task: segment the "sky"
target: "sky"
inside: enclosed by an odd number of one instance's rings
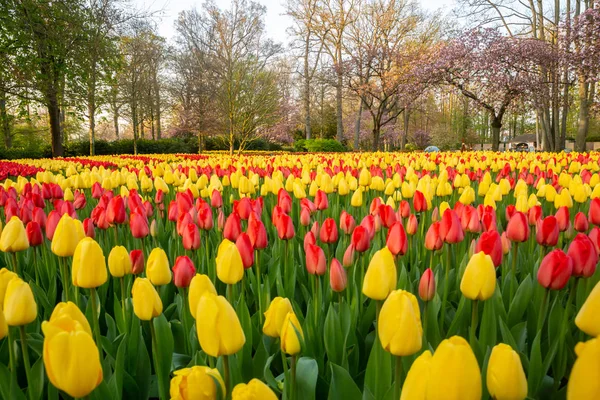
[[[132,0],[138,10],[143,11],[155,12],[159,22],[158,27],[160,35],[168,39],[172,39],[176,33],[174,27],[174,23],[180,11],[187,10],[195,7],[200,8],[203,0]],[[257,0],[268,8],[265,23],[267,35],[278,42],[288,43],[287,39],[286,28],[292,24],[290,18],[284,15],[284,0]],[[441,10],[444,12],[449,12],[455,0],[418,0],[424,9],[431,11]],[[221,0],[216,3],[224,8],[229,6],[229,0]]]

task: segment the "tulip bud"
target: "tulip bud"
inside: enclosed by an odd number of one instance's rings
[[[504,255],[509,254],[509,253],[511,249],[512,242],[507,238],[506,233],[507,232],[503,232],[501,236],[501,238],[502,250]]]
[[[85,236],[82,225],[80,232],[78,222],[65,213],[60,219],[53,234],[51,249],[54,254],[60,257],[69,257],[73,255],[78,244]],[[50,217],[47,226],[48,227],[50,223]]]
[[[2,230],[0,237],[0,251],[5,252],[10,252],[12,253],[25,250],[29,247],[28,237],[23,223],[17,216],[13,216]]]
[[[176,287],[181,288],[186,288],[189,286],[192,279],[196,274],[196,270],[194,265],[191,259],[187,256],[179,256],[176,260],[174,265],[172,269],[173,273],[173,280]]]
[[[594,225],[600,225],[600,198],[597,197],[591,200],[588,215],[589,222]]]
[[[316,245],[308,244],[305,249],[306,253],[306,267],[309,274],[316,275],[320,276],[325,274],[326,270],[326,260],[324,252],[322,248]]]
[[[497,231],[488,231],[483,233],[482,233],[476,245],[475,249],[475,253],[482,251],[491,257],[494,263],[494,266],[497,267],[502,264],[503,254],[503,250],[501,238]]]
[[[338,232],[336,223],[333,218],[326,218],[323,222],[320,231],[319,237],[321,242],[329,244],[329,243],[333,243],[337,242],[338,238]]]
[[[568,380],[566,397],[568,400],[587,399],[595,399],[600,398],[600,389],[598,385],[598,381],[600,374],[598,367],[598,360],[600,357],[600,338],[595,338],[584,342],[578,343],[575,347],[575,352],[577,356]]]
[[[501,343],[493,347],[488,363],[486,380],[487,384],[487,388],[492,398],[500,400],[521,399],[526,399],[528,389],[527,380],[519,356],[509,345]]]
[[[241,232],[241,220],[237,213],[233,212],[228,217],[225,223],[223,234],[225,238],[233,242],[237,241],[237,238]]]
[[[473,352],[467,341],[463,338],[459,336],[454,336],[450,338],[443,340],[437,348],[431,362],[430,377],[427,392],[427,399],[480,399],[482,395],[481,373],[477,361]]]
[[[280,336],[280,345],[283,352],[292,356],[298,354],[301,350],[301,343],[304,339],[303,330],[294,312],[288,312],[282,325]]]
[[[73,285],[77,287],[86,288],[95,288],[101,286],[107,281],[108,277],[105,258],[101,247],[97,242],[87,237],[80,241],[75,250],[73,259],[71,275]]]
[[[258,250],[267,248],[268,243],[268,238],[265,226],[261,220],[253,214],[249,219],[247,233],[254,249]]]
[[[432,355],[430,351],[427,350],[414,360],[403,384],[400,400],[422,399],[426,398],[428,382],[429,384]]]
[[[263,333],[268,336],[276,338],[280,336],[281,330],[286,317],[288,313],[293,311],[290,301],[286,298],[279,297],[275,297],[264,314],[265,320],[263,327]]]
[[[361,207],[362,207],[363,203],[363,188],[359,188],[353,192],[351,199],[351,206],[356,208]]]
[[[27,224],[26,229],[27,236],[28,240],[30,246],[34,247],[38,246],[42,244],[44,240],[43,234],[40,226],[38,222],[32,220]]]
[[[323,191],[319,189],[316,193],[315,198],[314,204],[315,204],[317,210],[324,210],[328,208],[328,201],[327,194]]]
[[[441,249],[443,245],[443,242],[440,237],[439,233],[440,223],[435,221],[429,228],[425,236],[425,248],[432,251]]]
[[[592,241],[585,234],[579,233],[571,243],[568,250],[567,255],[571,257],[573,261],[573,269],[572,274],[575,276],[580,276],[588,278],[594,274],[598,260],[598,254]]]
[[[423,330],[421,324],[419,305],[415,296],[409,292],[402,290],[394,290],[389,295],[382,306],[378,321],[378,334],[382,347],[387,351],[396,356],[406,356],[411,355],[419,351],[422,346],[422,340]]]
[[[109,270],[111,275],[116,278],[120,278],[132,272],[132,263],[129,254],[124,246],[115,246],[111,251],[108,258],[108,264]]]
[[[127,215],[126,213],[125,204],[123,199],[120,195],[112,198],[109,202],[107,207],[106,216],[107,220],[109,224],[123,224],[126,220]]]
[[[408,220],[406,226],[406,233],[412,236],[416,234],[418,229],[418,222],[416,216],[412,213],[408,218]]]
[[[200,233],[197,225],[193,223],[189,223],[183,230],[182,241],[184,249],[192,251],[199,249],[201,245],[200,238]]]
[[[254,377],[248,384],[242,383],[236,385],[232,392],[232,400],[277,400],[277,397],[273,391],[266,384],[259,380]]]
[[[567,230],[570,222],[570,219],[569,210],[567,206],[561,206],[557,211],[555,215],[558,224],[558,228],[560,232],[563,232]]]
[[[330,264],[330,285],[333,291],[337,292],[341,292],[346,289],[347,283],[347,274],[345,270],[337,259],[333,258]]]
[[[355,219],[352,215],[343,210],[340,216],[340,228],[344,233],[348,235],[351,234],[354,229],[356,225]]]
[[[362,284],[362,293],[368,297],[375,300],[382,300],[386,299],[390,292],[395,289],[397,281],[397,272],[394,260],[393,255],[386,246],[373,255],[366,272],[364,280]]]
[[[254,249],[251,242],[249,235],[243,232],[238,236],[238,238],[236,241],[236,245],[240,254],[243,263],[244,269],[248,269],[253,265],[254,261]]]
[[[242,279],[244,272],[243,260],[236,244],[226,239],[224,239],[219,246],[216,259],[216,271],[219,279],[226,284],[234,284],[238,282]]]
[[[574,222],[574,229],[578,232],[587,232],[589,225],[588,220],[583,212],[579,212],[575,215]]]
[[[2,304],[3,304],[7,286],[10,281],[14,278],[18,278],[17,274],[5,268],[1,268],[3,269],[0,269],[0,309],[2,308]]]
[[[301,208],[300,219],[300,224],[305,227],[309,226],[311,218],[310,211],[307,207],[302,206]]]
[[[438,207],[434,207],[434,208],[431,214],[431,219],[433,223],[438,222],[440,218],[439,215],[440,215]]]
[[[403,256],[407,251],[408,247],[408,243],[405,230],[400,221],[396,221],[391,227],[388,231],[386,243],[387,248],[389,249],[394,256],[398,255]]]
[[[31,289],[28,283],[17,277],[15,277],[8,282],[4,296],[3,306],[2,310],[6,323],[10,326],[20,326],[28,324],[34,321],[37,317],[37,305]]]
[[[537,278],[540,285],[547,289],[560,290],[566,286],[572,273],[573,267],[573,262],[572,258],[559,249],[555,249],[546,255],[542,261],[538,270]]]
[[[136,275],[140,274],[144,271],[144,267],[145,261],[143,252],[139,249],[136,249],[131,251],[129,255],[131,263],[132,268],[131,273],[135,274]]]
[[[194,319],[196,317],[196,313],[198,304],[202,296],[207,293],[211,293],[217,295],[216,290],[210,278],[206,275],[200,274],[196,274],[191,280],[189,287],[189,295],[188,300],[190,312]]]
[[[551,247],[555,246],[558,242],[559,235],[559,231],[558,222],[555,216],[551,215],[543,219],[540,219],[537,224],[536,240],[538,244],[545,246]]]
[[[132,297],[134,313],[141,321],[149,321],[153,318],[158,316],[162,313],[163,305],[159,295],[149,279],[145,278],[138,278],[135,279],[132,289]]]
[[[354,254],[355,252],[354,247],[351,243],[344,252],[343,261],[343,267],[348,268],[352,266],[354,262]]]
[[[243,329],[234,309],[228,301],[222,296],[218,296],[211,293],[206,293],[199,300],[196,313],[196,319],[203,322],[196,324],[197,334],[201,348],[207,354],[211,356],[216,357],[223,355],[232,355],[239,351],[244,345],[246,340]]]
[[[279,239],[286,240],[292,239],[295,235],[295,232],[293,222],[290,216],[284,213],[279,216],[276,222],[276,227]]]
[[[146,267],[146,274],[151,283],[156,286],[165,285],[171,282],[171,274],[168,257],[163,249],[159,248],[154,248],[149,255]]]
[[[147,219],[145,215],[139,214],[135,212],[131,214],[130,221],[130,227],[131,233],[134,238],[145,238],[149,233],[149,228]]]
[[[434,299],[436,290],[435,277],[431,269],[432,268],[427,268],[423,274],[420,280],[418,289],[419,297],[424,301],[430,301]]]
[[[181,369],[174,372],[174,376],[170,382],[170,395],[172,399],[184,400],[201,399],[203,400],[218,399],[218,393],[225,393],[226,391],[224,382],[219,372],[216,368],[212,369],[206,366],[194,366]]]
[[[593,289],[588,296],[578,313],[575,319],[575,323],[578,328],[589,336],[596,337],[600,335],[600,320],[597,315],[600,311],[600,283],[596,283]]]
[[[528,240],[529,234],[529,226],[527,223],[527,219],[523,213],[516,211],[509,221],[506,229],[507,237],[513,242],[524,242]]]
[[[473,255],[467,265],[460,284],[460,290],[465,297],[474,300],[486,300],[493,296],[496,285],[496,274],[492,258],[482,251]]]
[[[421,191],[417,190],[414,192],[413,199],[413,207],[414,211],[418,213],[423,212],[428,210],[428,203],[424,195]]]
[[[368,250],[370,246],[370,233],[364,226],[360,225],[355,228],[353,232],[352,231],[351,243],[355,251],[362,253]]]

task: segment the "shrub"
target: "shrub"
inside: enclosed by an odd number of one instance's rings
[[[343,152],[347,151],[346,147],[336,140],[332,139],[311,139],[309,140],[304,140],[303,147],[309,152]],[[303,151],[302,149],[297,151]],[[295,142],[297,143],[301,141]]]

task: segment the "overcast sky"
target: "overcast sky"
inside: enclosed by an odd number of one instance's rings
[[[175,35],[174,23],[180,11],[190,9],[194,7],[200,8],[203,0],[133,0],[139,10],[144,10],[156,12],[160,19],[159,28],[159,34],[169,39]],[[291,23],[289,17],[284,15],[284,9],[283,5],[285,0],[257,0],[267,7],[266,26],[267,34],[276,41],[287,43],[287,38],[286,29]],[[445,12],[450,11],[454,0],[418,0],[425,9],[433,11],[440,9]],[[222,7],[229,7],[229,0],[221,0],[216,2]]]

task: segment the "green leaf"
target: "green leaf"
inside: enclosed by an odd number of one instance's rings
[[[532,280],[530,275],[526,275],[528,276],[522,281],[517,290],[515,296],[510,304],[508,315],[508,326],[512,327],[516,324],[522,320],[523,316],[526,311],[532,297],[533,293],[533,285]]]
[[[170,372],[172,361],[172,356],[174,349],[174,341],[170,325],[165,316],[162,314],[151,321],[154,325],[156,337],[156,348],[157,354],[153,355],[158,369],[157,373],[157,377],[163,388],[163,393],[161,393],[161,397],[166,398],[168,397],[169,386],[170,382]]]
[[[331,381],[328,399],[332,400],[336,400],[340,399],[345,400],[362,400],[362,395],[360,390],[350,375],[347,370],[333,363],[330,364],[331,370]]]
[[[528,378],[528,385],[529,393],[530,397],[536,398],[536,396],[542,377],[542,369],[541,340],[541,332],[538,332],[534,340],[532,345],[531,354],[529,359]]]
[[[318,378],[318,367],[317,362],[313,359],[305,357],[301,357],[297,362],[296,374],[297,390],[297,397],[295,398],[310,400],[315,399],[317,378]]]
[[[339,317],[334,307],[331,303],[325,321],[324,343],[328,358],[332,362],[341,365],[342,363],[342,355],[345,351],[344,347],[344,339]]]
[[[11,376],[10,372],[7,367],[7,366],[0,362],[0,393],[3,399],[10,399]]]
[[[366,368],[365,379],[365,388],[368,388],[374,396],[376,400],[381,400],[391,385],[392,379],[392,363],[390,354],[383,349],[377,337],[375,337]]]
[[[492,298],[484,302],[484,309],[480,327],[479,337],[479,341],[482,346],[483,352],[488,347],[492,347],[496,344],[497,334],[497,320],[495,310],[494,298]]]
[[[45,378],[43,358],[41,356],[34,364],[31,369],[30,373],[31,373],[32,382],[29,382],[28,391],[32,392],[31,393],[31,398],[36,399],[41,399],[44,387],[44,382]]]
[[[275,390],[279,393],[281,390],[278,384],[271,371],[270,366],[275,357],[279,354],[278,353],[274,353],[276,354],[270,356],[265,363],[263,373],[264,371],[264,378],[266,382],[271,388]]]
[[[122,398],[123,388],[123,375],[125,362],[126,346],[126,340],[122,340],[118,348],[114,368],[114,372],[110,379],[109,383],[109,387],[113,394],[113,398],[120,399]]]

